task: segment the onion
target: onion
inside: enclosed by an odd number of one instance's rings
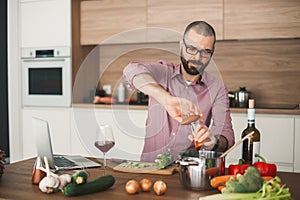
[[[139,185],[137,181],[133,180],[130,180],[126,183],[125,188],[126,192],[129,194],[135,194],[137,193],[139,189]]]
[[[139,182],[141,190],[147,192],[145,191],[150,191],[152,184],[152,182],[148,179],[145,178],[143,179]]]
[[[166,183],[160,180],[158,181],[156,181],[153,186],[154,191],[156,195],[163,195],[166,191],[167,187]]]

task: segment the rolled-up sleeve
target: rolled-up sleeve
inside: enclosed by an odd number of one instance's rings
[[[127,88],[132,90],[135,89],[136,89],[133,83],[133,80],[136,75],[144,73],[150,73],[148,69],[143,63],[135,62],[131,62],[124,68],[123,72],[123,76],[126,82],[126,84]]]

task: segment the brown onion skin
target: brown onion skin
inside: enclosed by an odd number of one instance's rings
[[[155,194],[159,196],[164,194],[166,192],[167,188],[167,186],[165,182],[160,180],[158,181],[156,181],[153,186],[153,187]]]
[[[137,181],[133,180],[130,180],[126,183],[125,188],[126,192],[129,194],[134,194],[138,193],[139,189],[139,185]]]
[[[148,179],[145,178],[143,179],[139,182],[139,185],[142,191],[146,192],[151,190],[152,184],[152,182]]]

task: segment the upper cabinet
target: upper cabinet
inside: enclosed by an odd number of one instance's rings
[[[124,0],[120,1],[104,0],[98,0],[94,1],[81,1],[80,9],[81,13],[80,19],[81,31],[81,45],[96,45],[112,37],[118,37],[118,34],[130,30],[145,27],[146,23],[146,0]],[[122,42],[122,38],[116,39],[120,42]]]
[[[60,46],[71,46],[71,0],[49,0],[45,1],[39,0],[21,0],[20,3],[21,14],[20,18],[21,32],[21,47],[37,47]]]
[[[270,0],[266,1],[258,0],[242,0],[224,0],[224,39],[250,39],[273,38],[291,38],[300,37],[300,0]]]
[[[88,1],[81,1],[81,45],[95,45],[104,41],[107,43],[133,43],[138,41],[147,42],[167,42],[179,40],[187,24],[195,20],[203,20],[209,22],[216,30],[217,40],[248,39],[293,38],[300,37],[300,0],[271,0],[267,1],[255,0],[212,0],[208,1],[200,0],[188,0],[184,1],[180,0],[169,1],[165,0],[126,0],[122,1],[100,0],[90,0]],[[135,28],[135,32],[130,32]]]
[[[189,0],[184,1],[178,0],[171,1],[163,0],[126,0],[122,1],[100,0],[94,0],[92,1],[81,1],[81,14],[80,18],[81,34],[81,45],[95,45],[102,42],[111,43],[150,42],[178,41],[187,24],[195,20],[205,20],[212,24],[216,30],[218,39],[223,39],[223,3],[219,0],[206,1],[200,0],[201,1]]]
[[[220,0],[212,0],[208,1],[200,0],[184,0],[186,1],[179,0],[175,0],[171,1],[163,0],[148,0],[147,11],[147,27],[155,27],[166,28],[179,33],[182,34],[186,26],[193,21],[197,20],[201,20],[206,21],[212,25],[216,31],[217,39],[223,39],[223,2]]]

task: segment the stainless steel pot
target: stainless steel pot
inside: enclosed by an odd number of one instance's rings
[[[186,188],[194,190],[205,190],[212,189],[210,182],[211,179],[216,176],[223,175],[225,168],[225,159],[220,157],[221,153],[213,151],[200,150],[198,151],[189,151],[179,154],[179,160],[176,161],[179,163],[179,171],[180,181],[182,185]]]

